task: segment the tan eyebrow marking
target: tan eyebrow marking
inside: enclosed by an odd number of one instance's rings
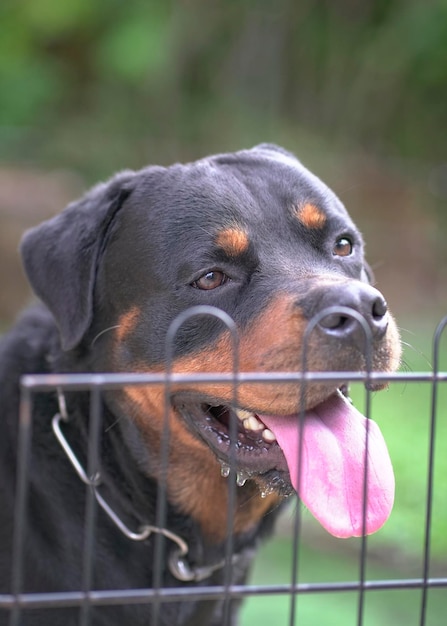
[[[224,252],[230,256],[237,256],[245,252],[248,248],[250,242],[247,233],[242,229],[235,227],[231,227],[223,230],[218,233],[215,239],[215,243],[224,250]]]
[[[116,337],[120,343],[124,341],[134,330],[138,321],[139,316],[141,312],[138,307],[134,306],[120,316],[119,321],[116,332]]]
[[[323,211],[315,205],[311,203],[306,203],[304,206],[298,207],[294,210],[295,215],[304,226],[310,229],[316,229],[323,228],[327,220],[327,218]]]

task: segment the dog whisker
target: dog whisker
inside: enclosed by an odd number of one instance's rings
[[[417,348],[411,344],[405,341],[401,340],[401,344],[407,348],[411,350],[416,354],[423,359],[426,364],[432,369],[432,365],[429,358],[425,355],[423,351]],[[407,362],[403,360],[402,363],[403,365],[407,365],[408,369],[404,371],[411,371],[414,369],[410,367],[409,367]]]
[[[120,416],[118,419],[117,419],[108,426],[104,431],[106,433],[107,433],[118,424],[121,420]]]
[[[110,331],[119,328],[120,325],[115,325],[110,327],[109,327],[99,332],[94,338],[91,343],[91,348],[101,336]]]

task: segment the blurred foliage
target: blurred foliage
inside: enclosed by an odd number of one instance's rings
[[[447,125],[447,0],[335,0],[276,0],[126,0],[2,0],[0,11],[0,159],[27,159],[74,165],[93,178],[112,167],[140,165],[151,158],[179,158],[182,145],[192,152],[233,147],[237,137],[249,142],[252,128],[264,128],[266,137],[278,137],[277,124],[294,134],[298,127],[320,132],[331,142],[365,147],[378,153],[435,160],[445,155],[445,142],[442,131]]]
[[[407,191],[398,194],[394,180],[371,173],[372,182],[360,196],[352,192],[357,182],[354,157],[343,165],[350,179],[335,172],[330,183],[340,184],[353,205],[365,207],[380,250],[394,248],[404,267],[395,280],[397,294],[406,281],[419,298],[413,314],[421,318],[425,301],[437,303],[442,297],[434,295],[439,273],[439,289],[445,299],[445,266],[433,252],[439,248],[445,256],[445,200],[447,196],[446,133],[447,121],[447,0],[0,0],[0,162],[76,169],[90,183],[122,167],[137,168],[149,162],[170,162],[271,140],[293,149],[311,136],[319,141],[320,166],[327,145],[335,148],[338,160],[343,148],[355,155],[363,150],[381,157],[398,157],[416,165],[405,170],[405,191],[417,174],[423,181],[421,196],[412,201]],[[420,546],[424,511],[419,505],[424,493],[428,403],[427,394],[409,385],[403,401],[398,393],[383,394],[386,437],[390,442],[400,489],[395,513],[378,540],[390,545]],[[435,476],[438,482],[434,501],[437,516],[433,526],[433,550],[445,560],[447,549],[445,492],[438,485],[447,468],[439,450]],[[406,264],[412,259],[425,270],[416,277],[417,288],[411,283]],[[415,221],[414,237],[402,237],[401,215],[406,222]],[[426,222],[421,221],[412,203],[422,206]],[[438,213],[438,227],[433,225],[430,202]],[[417,413],[412,429],[406,426],[409,413]],[[439,428],[444,443],[446,432],[444,420]],[[389,623],[380,617],[371,623]],[[376,219],[381,208],[387,215]],[[314,623],[330,623],[322,618]]]

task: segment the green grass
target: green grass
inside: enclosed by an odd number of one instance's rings
[[[372,416],[379,424],[386,440],[394,468],[396,483],[395,505],[390,519],[377,537],[381,543],[389,542],[407,553],[419,551],[422,544],[426,514],[431,400],[431,388],[429,384],[402,384],[392,385],[388,391],[376,395],[373,400]],[[447,555],[447,453],[447,388],[445,384],[439,386],[435,446],[433,493],[432,545],[434,555]]]
[[[358,592],[299,594],[296,603],[295,623],[299,626],[354,626],[358,625],[359,596]],[[362,626],[420,626],[421,590],[407,590],[401,591],[387,590],[366,592],[365,597]],[[332,554],[302,546],[300,552],[299,582],[352,581],[358,579],[358,560],[343,554]],[[290,581],[292,552],[290,539],[278,538],[263,549],[256,563],[252,582],[260,585],[286,583]],[[242,612],[241,626],[288,626],[290,622],[290,595],[268,595],[249,598],[245,603]],[[444,626],[447,597],[447,590],[442,589],[430,592],[425,626]],[[400,579],[408,577],[407,570],[375,564],[368,567],[368,579]]]
[[[372,418],[378,422],[387,442],[395,473],[396,491],[395,504],[390,519],[380,531],[368,538],[368,556],[366,574],[367,580],[420,578],[422,574],[428,476],[428,459],[432,389],[430,383],[397,383],[372,397]],[[299,550],[299,582],[357,581],[359,577],[359,540],[337,540],[326,534],[311,517],[307,511],[303,511],[303,532]],[[447,382],[438,385],[431,536],[431,575],[447,577]],[[358,623],[358,593],[352,592],[301,594],[297,597],[296,623],[300,626],[354,626]],[[362,626],[420,626],[421,590],[394,590],[366,592]],[[264,547],[256,563],[251,582],[255,584],[287,584],[291,581],[292,537],[291,523],[283,523],[277,538]],[[288,626],[290,622],[290,596],[271,595],[249,598],[244,606],[241,626]],[[404,359],[410,371],[430,371],[431,353],[431,333],[423,334],[411,339],[415,350],[406,350]],[[442,626],[447,623],[447,588],[429,591],[425,626]],[[362,386],[353,386],[351,393],[358,408],[362,410],[365,405],[365,394]],[[447,370],[447,335],[441,346],[441,369]],[[288,518],[295,517],[290,510]]]
[[[379,542],[389,542],[405,553],[416,553],[420,551],[426,514],[426,503],[428,479],[428,465],[432,385],[428,383],[404,383],[390,385],[389,389],[374,395],[372,405],[372,416],[379,424],[387,442],[395,471],[396,483],[396,496],[394,509],[390,520],[377,536]],[[445,560],[447,556],[447,382],[439,383],[436,408],[434,474],[433,489],[432,548],[434,559]],[[429,364],[432,360],[430,349],[431,336],[424,335],[413,338],[414,350],[405,350],[404,359],[412,371],[430,371]],[[446,336],[441,344],[440,361],[441,369],[447,370],[447,331]],[[356,398],[357,406],[361,407],[361,401]]]

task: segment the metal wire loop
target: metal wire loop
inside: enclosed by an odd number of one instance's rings
[[[319,323],[325,318],[334,314],[341,314],[357,321],[364,333],[365,341],[365,349],[364,354],[366,365],[366,372],[370,373],[372,369],[372,351],[373,337],[371,329],[364,316],[354,309],[343,306],[330,306],[315,314],[308,323],[304,333],[303,342],[303,365],[302,363],[303,372],[306,371],[306,360],[308,349],[308,344],[311,334]]]
[[[233,319],[224,311],[216,307],[205,305],[199,305],[190,308],[182,312],[173,320],[168,329],[165,342],[166,350],[166,361],[168,373],[171,371],[174,351],[174,344],[176,336],[183,325],[192,318],[199,316],[210,316],[219,320],[225,325],[232,335],[233,351],[234,358],[237,359],[238,334],[236,325]],[[237,371],[237,360],[234,363],[234,370]]]
[[[90,479],[62,432],[60,425],[60,421],[68,421],[68,414],[65,419],[61,414],[57,413],[52,420],[52,428],[57,439],[82,482],[92,489],[96,500],[101,508],[120,531],[129,539],[133,541],[143,541],[147,539],[153,534],[160,534],[170,540],[177,545],[177,549],[172,552],[169,561],[169,567],[172,574],[179,580],[183,581],[202,580],[209,576],[211,572],[223,567],[224,563],[220,563],[213,566],[194,569],[190,567],[185,558],[189,551],[188,543],[178,535],[167,529],[148,524],[143,525],[136,531],[132,531],[123,521],[99,492],[98,488],[101,483],[101,477],[99,473]],[[65,407],[63,392],[58,388],[59,401]]]
[[[75,454],[61,430],[60,425],[60,421],[68,421],[68,418],[64,418],[60,413],[54,415],[52,422],[52,429],[57,439],[82,482],[88,486],[95,487],[101,484],[101,477],[99,472],[93,476],[89,477]]]

